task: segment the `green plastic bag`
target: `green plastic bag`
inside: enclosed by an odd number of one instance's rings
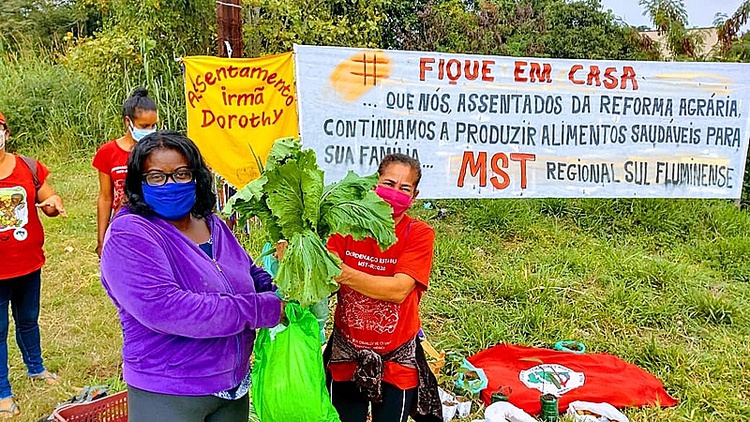
[[[331,402],[325,383],[325,377],[319,335],[318,321],[309,309],[304,309],[295,303],[287,303],[285,312],[289,321],[287,326],[260,329],[255,345],[255,363],[252,374],[252,402],[261,422],[339,422],[339,417]]]
[[[325,326],[328,318],[329,310],[328,308],[329,300],[327,297],[316,304],[310,306],[309,308],[317,320],[319,328],[321,345],[327,341],[325,330]],[[260,259],[262,263],[262,267],[273,277],[275,278],[278,271],[279,262],[272,252],[273,247],[270,242],[266,242],[262,248]]]

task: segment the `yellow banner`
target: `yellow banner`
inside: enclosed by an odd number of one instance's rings
[[[209,166],[238,189],[257,178],[274,141],[283,137],[298,137],[298,121],[292,52],[254,59],[235,59],[200,56],[184,58],[185,71],[188,136],[196,143]]]

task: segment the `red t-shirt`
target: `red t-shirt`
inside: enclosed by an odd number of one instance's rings
[[[433,258],[434,230],[428,225],[405,215],[396,227],[397,243],[384,252],[380,250],[376,242],[370,238],[358,242],[347,236],[333,235],[328,242],[329,250],[338,253],[349,266],[374,276],[392,276],[399,272],[416,279],[417,285],[401,304],[370,298],[343,285],[338,293],[338,303],[334,317],[335,326],[344,337],[358,349],[370,349],[382,354],[392,351],[416,336],[421,326],[418,307],[422,294],[427,288]],[[385,362],[383,381],[402,389],[411,389],[418,385],[417,371],[392,362]],[[333,379],[337,381],[351,381],[356,366],[355,362],[329,364]]]
[[[2,260],[0,267],[0,280],[13,278],[29,274],[41,268],[45,260],[43,249],[44,237],[43,229],[36,208],[36,192],[31,171],[19,156],[15,156],[15,167],[9,176],[0,180],[0,256]],[[37,161],[37,176],[40,184],[43,184],[49,174],[49,170],[43,165]]]
[[[99,148],[96,153],[92,164],[97,170],[110,176],[114,187],[114,193],[112,205],[113,210],[118,209],[121,204],[124,197],[124,187],[127,170],[127,162],[130,152],[121,148],[117,143],[115,139],[106,143]]]

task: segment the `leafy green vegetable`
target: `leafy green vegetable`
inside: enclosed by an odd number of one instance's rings
[[[377,184],[378,178],[377,173],[367,177],[358,176],[350,170],[345,178],[339,182],[327,186],[323,194],[320,208],[321,214],[319,229],[321,233],[341,233],[351,235],[354,239],[359,240],[369,237],[376,239],[381,249],[385,249],[396,242],[394,231],[394,223],[391,215],[393,209],[374,192],[373,187]]]
[[[340,274],[341,261],[333,254],[329,252],[316,234],[308,230],[292,235],[283,258],[279,265],[276,281],[284,297],[296,300],[304,307],[315,304],[325,298],[338,288],[338,284],[332,279]],[[290,282],[282,286],[282,280],[287,280]]]
[[[391,207],[376,195],[373,190],[378,178],[376,174],[362,178],[351,171],[340,181],[324,187],[324,174],[317,165],[314,150],[301,150],[299,142],[291,138],[276,140],[269,154],[268,161],[260,178],[244,187],[228,201],[224,213],[237,212],[241,223],[254,216],[258,217],[267,229],[273,242],[286,238],[290,242],[279,266],[276,281],[280,292],[287,300],[296,300],[304,307],[317,303],[339,287],[333,279],[340,274],[341,260],[326,249],[325,243],[332,234],[350,235],[358,240],[370,237],[376,240],[381,249],[386,249],[396,242],[394,226]]]
[[[257,216],[263,223],[271,238],[276,239],[282,238],[281,229],[268,208],[265,204],[265,194],[263,188],[267,181],[266,175],[261,175],[258,179],[246,185],[242,190],[243,194],[243,199],[233,196],[228,203],[227,208],[238,214],[240,225],[244,225],[250,217]]]
[[[282,230],[282,234],[288,239],[306,229],[315,229],[314,225],[310,224],[311,217],[316,217],[319,200],[322,189],[323,179],[322,171],[314,172],[304,168],[296,160],[290,160],[266,174],[268,181],[263,187],[267,195],[266,203]],[[309,211],[314,204],[316,211]]]

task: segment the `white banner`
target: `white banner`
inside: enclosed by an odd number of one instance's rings
[[[329,182],[341,179],[350,168],[360,174],[374,173],[381,158],[390,152],[400,152],[420,159],[423,174],[420,189],[422,198],[577,197],[739,198],[741,192],[750,121],[750,73],[746,64],[596,61],[505,57],[306,46],[295,46],[301,139],[305,147],[313,148]]]

